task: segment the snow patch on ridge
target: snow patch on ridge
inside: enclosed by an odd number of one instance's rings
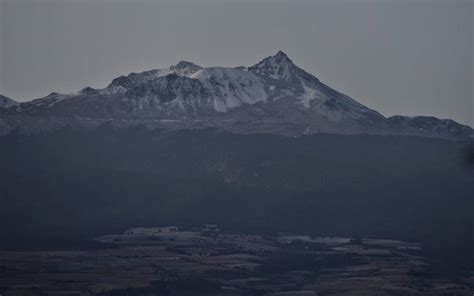
[[[190,78],[199,80],[209,92],[212,98],[215,110],[219,112],[225,112],[231,109],[242,105],[243,104],[253,104],[266,100],[268,96],[266,92],[264,83],[254,74],[240,69],[217,67],[203,68],[190,76]]]
[[[304,94],[300,97],[302,105],[307,108],[310,108],[310,105],[311,101],[315,99],[317,93],[316,90],[307,86],[303,83]]]

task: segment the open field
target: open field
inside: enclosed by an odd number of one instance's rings
[[[2,296],[21,295],[243,295],[403,295],[472,295],[474,286],[473,276],[455,280],[441,277],[430,270],[431,261],[421,256],[420,246],[415,243],[391,240],[315,237],[300,235],[280,234],[264,236],[220,232],[216,226],[188,227],[145,228],[128,229],[123,234],[102,236],[96,239],[102,246],[92,250],[74,251],[0,252],[0,292]]]

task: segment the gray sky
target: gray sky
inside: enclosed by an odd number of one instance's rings
[[[432,115],[443,118],[451,118],[474,127],[473,66],[473,1],[440,0],[396,1],[392,0],[366,1],[234,1],[228,0],[216,1],[92,1],[0,0],[0,93],[20,101],[41,97],[52,92],[73,92],[86,86],[104,87],[116,76],[153,68],[167,67],[181,60],[188,60],[204,66],[249,66],[281,49],[298,65],[329,85],[387,116],[396,114],[411,115]]]

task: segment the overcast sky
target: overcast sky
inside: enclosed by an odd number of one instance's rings
[[[204,66],[249,66],[281,49],[298,65],[329,85],[387,116],[396,114],[413,115],[432,115],[443,118],[451,118],[474,127],[473,66],[473,1],[433,0],[392,1],[388,0],[358,1],[354,0],[338,1],[227,1],[160,1],[0,0],[0,93],[20,101],[41,97],[53,92],[74,92],[86,86],[102,88],[117,76],[149,69],[167,67],[181,60],[188,60]]]

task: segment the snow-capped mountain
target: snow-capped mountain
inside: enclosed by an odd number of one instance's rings
[[[15,107],[2,111],[5,131],[5,121],[9,127],[40,118],[43,125],[59,126],[87,121],[89,125],[99,124],[109,120],[120,125],[144,123],[151,127],[190,128],[215,127],[242,133],[274,133],[290,135],[308,134],[321,132],[351,134],[355,133],[400,134],[411,134],[441,137],[472,136],[472,129],[458,124],[452,121],[448,123],[437,119],[427,120],[410,120],[403,117],[388,118],[324,84],[312,75],[295,65],[285,53],[280,51],[273,56],[269,56],[251,67],[226,68],[222,67],[202,67],[190,62],[182,61],[168,68],[151,70],[118,77],[103,89],[84,88],[76,93],[68,94],[52,93],[46,97],[22,103]]]
[[[257,64],[249,68],[249,71],[264,79],[269,88],[270,96],[275,100],[286,98],[292,98],[296,99],[296,103],[301,105],[306,108],[318,112],[329,119],[336,121],[347,119],[353,119],[357,120],[364,119],[375,122],[384,118],[381,114],[364,106],[351,98],[332,89],[319,81],[317,78],[298,67],[291,61],[285,53],[280,51],[274,56],[268,57]]]

